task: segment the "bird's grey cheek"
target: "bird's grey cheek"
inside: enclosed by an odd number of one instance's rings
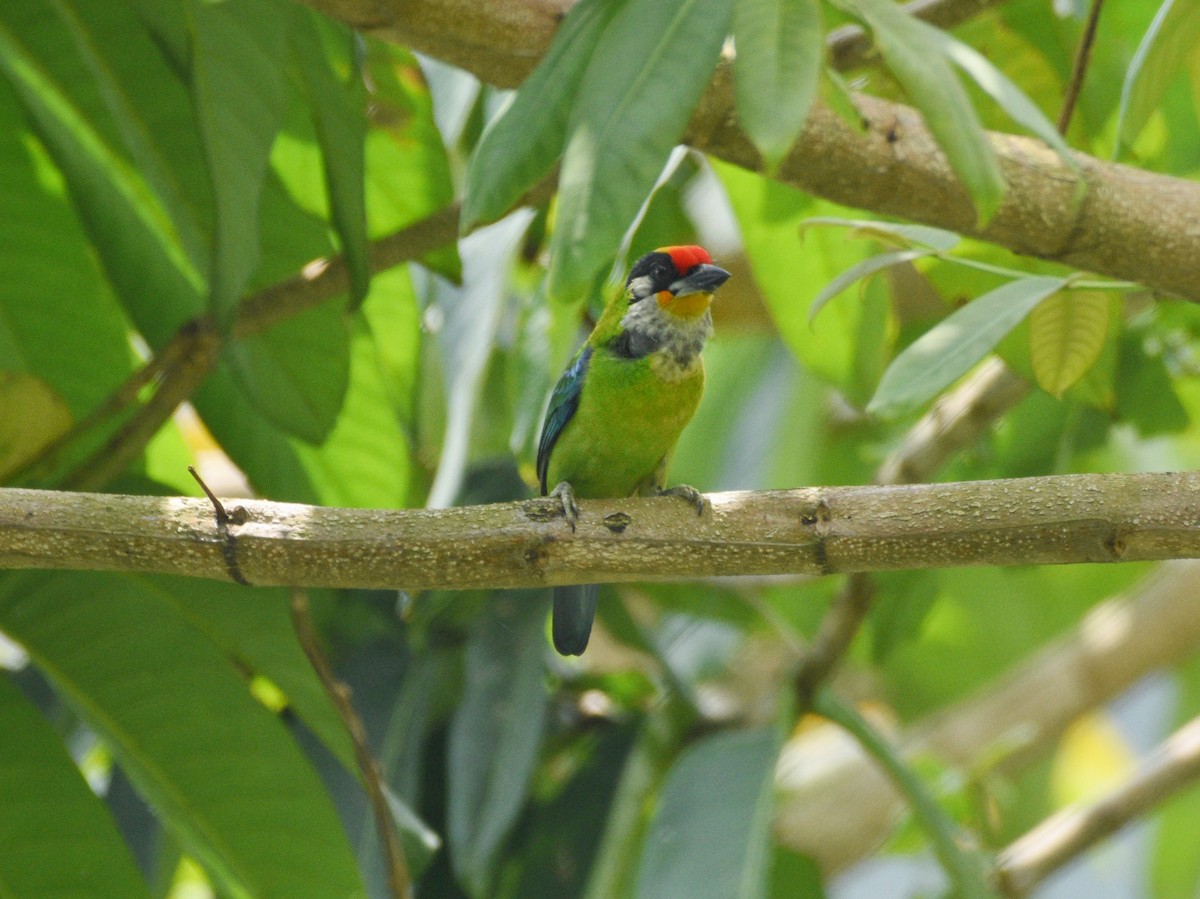
[[[631,280],[628,286],[631,296],[631,301],[642,299],[647,296],[652,292],[651,280],[649,276],[640,276]]]

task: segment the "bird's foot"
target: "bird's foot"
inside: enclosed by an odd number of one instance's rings
[[[562,514],[573,533],[576,529],[579,513],[573,490],[569,482],[563,480],[553,488],[547,496],[559,499],[562,506]]]
[[[678,485],[668,488],[658,490],[658,496],[675,496],[683,499],[695,508],[698,515],[702,515],[712,507],[709,500],[695,488],[689,485]]]

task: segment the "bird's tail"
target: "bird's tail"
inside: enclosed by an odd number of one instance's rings
[[[599,585],[588,584],[557,587],[553,589],[552,632],[554,646],[561,655],[581,655],[587,646],[596,611]]]

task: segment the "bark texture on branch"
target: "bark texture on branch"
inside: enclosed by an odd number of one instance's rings
[[[698,518],[690,506],[670,497],[582,502],[578,531],[571,533],[553,499],[442,510],[361,510],[244,500],[228,509],[228,518],[218,524],[212,505],[205,500],[70,493],[15,489],[0,490],[0,567],[151,571],[273,585],[414,589],[450,589],[534,587],[574,583],[679,580],[710,576],[795,573],[815,575],[905,568],[1157,560],[1200,557],[1200,473],[1081,475],[929,485],[824,488],[713,494],[711,512]]]
[[[1040,141],[1006,134],[990,135],[1009,187],[1001,209],[986,227],[979,227],[968,195],[954,175],[918,113],[907,106],[861,96],[864,129],[853,128],[824,106],[815,107],[802,137],[774,176],[787,184],[846,205],[961,232],[1024,254],[1139,283],[1200,302],[1200,183],[1148,172],[1076,153],[1087,188],[1080,199],[1077,175]],[[516,87],[537,64],[570,0],[517,0],[503,3],[469,4],[461,0],[304,0],[335,18],[468,70],[485,81],[504,87]],[[696,110],[684,139],[697,149],[751,170],[762,170],[762,160],[736,121],[730,67],[722,64]]]

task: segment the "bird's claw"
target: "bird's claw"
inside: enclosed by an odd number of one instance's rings
[[[579,511],[572,488],[569,482],[563,481],[554,487],[548,496],[556,498],[561,502],[563,516],[570,527],[571,531],[575,532],[579,515]]]
[[[695,488],[689,485],[678,485],[668,488],[658,490],[658,496],[674,496],[685,500],[696,509],[698,515],[701,516],[712,507],[709,500]]]

